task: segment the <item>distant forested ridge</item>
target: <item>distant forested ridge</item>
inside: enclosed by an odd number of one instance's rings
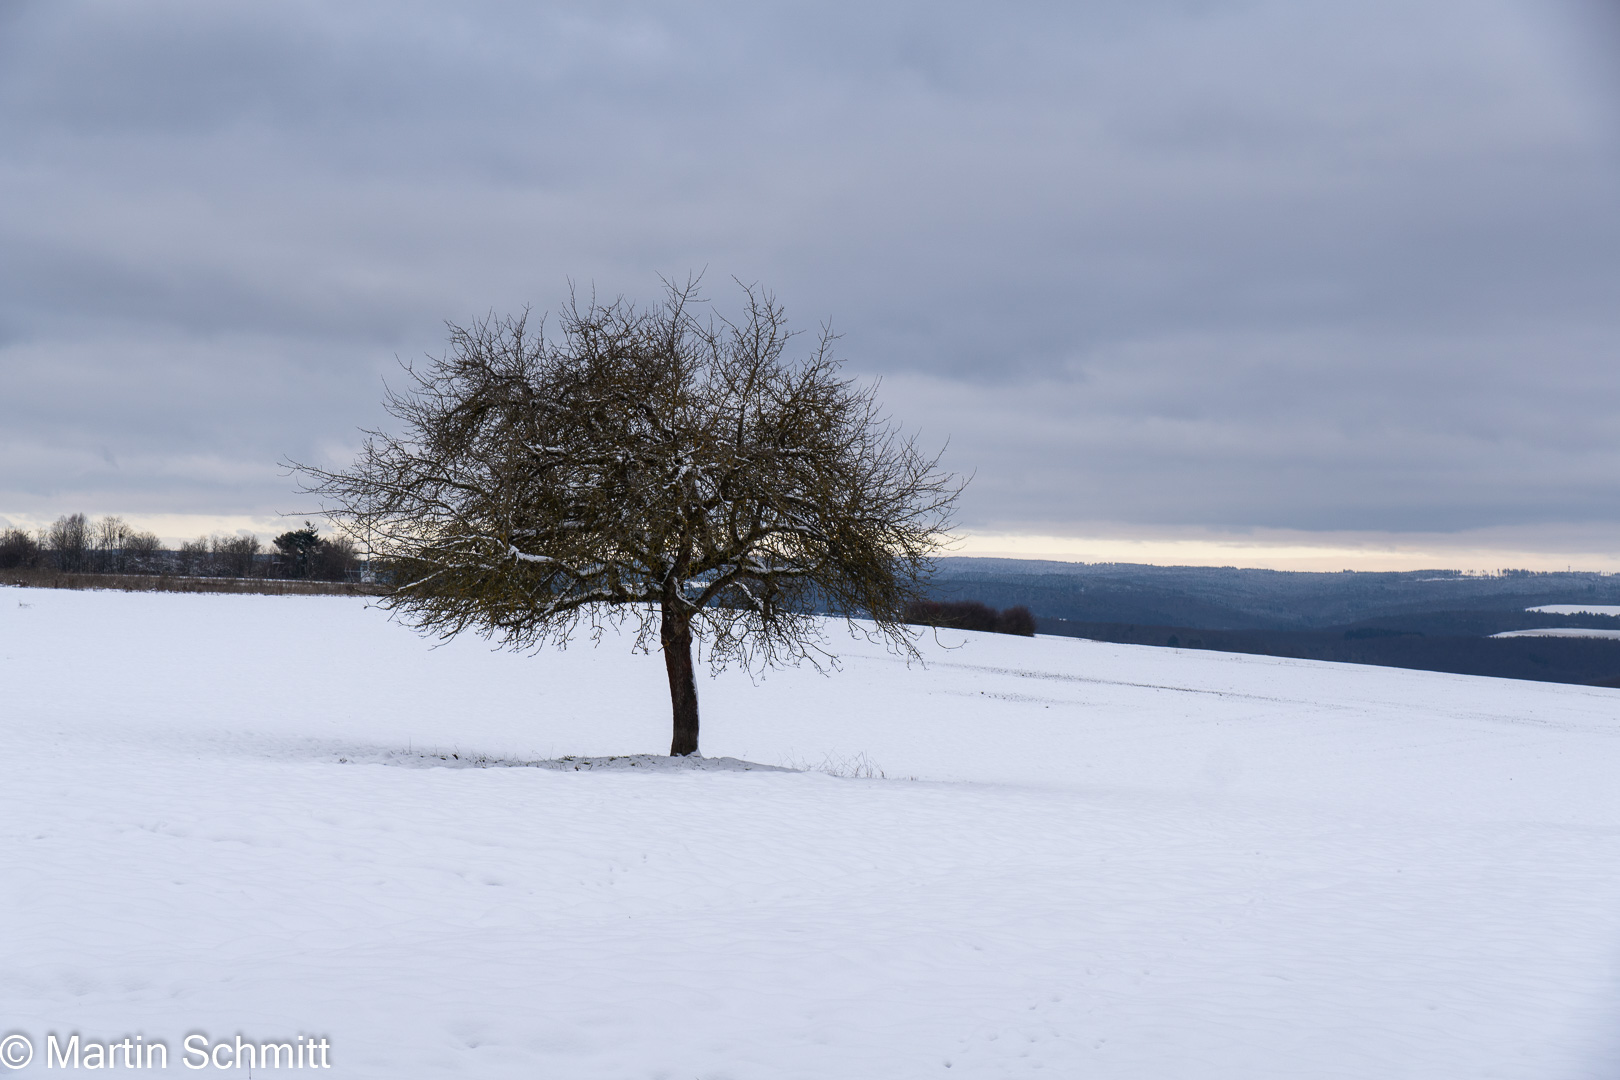
[[[941,601],[975,601],[995,607],[1028,607],[1040,632],[1135,644],[1208,649],[1559,682],[1620,685],[1620,641],[1583,638],[1491,639],[1502,631],[1560,627],[1620,629],[1620,619],[1603,615],[1550,615],[1525,609],[1552,604],[1620,605],[1620,574],[1510,570],[1482,576],[1452,570],[1318,573],[1252,569],[1068,563],[1031,560],[949,558],[939,560],[930,595]]]
[[[1089,564],[1007,559],[949,558],[939,560],[931,594],[941,600],[975,600],[995,607],[1026,606],[1039,618],[1234,629],[1329,629],[1376,619],[1418,617],[1444,611],[1519,612],[1530,606],[1569,603],[1620,605],[1620,575],[1577,572],[1540,573],[1511,570],[1486,577],[1447,570],[1321,573],[1209,567],[1164,567],[1133,564]]]

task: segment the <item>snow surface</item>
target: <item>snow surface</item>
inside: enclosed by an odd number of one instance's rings
[[[1493,638],[1547,637],[1620,639],[1620,630],[1576,627],[1557,627],[1555,628],[1538,628],[1501,632],[1489,635]]]
[[[708,753],[768,765],[826,762],[850,776],[675,764],[572,769],[558,759],[642,754],[668,745],[663,665],[616,642],[527,657],[493,652],[474,639],[435,649],[358,599],[100,593],[0,589],[0,1031],[29,1037],[42,1076],[45,1036],[164,1041],[178,1070],[180,1040],[328,1038],[334,1077],[736,1078],[1084,1077],[1091,1078],[1599,1078],[1620,1074],[1620,693],[1593,688],[1049,638],[958,635],[923,667],[850,643],[840,675],[777,671],[756,685],[736,672],[700,686]]]
[[[1620,606],[1571,604],[1563,605],[1556,604],[1527,608],[1526,611],[1533,612],[1563,615],[1584,614],[1611,616],[1620,616]]]

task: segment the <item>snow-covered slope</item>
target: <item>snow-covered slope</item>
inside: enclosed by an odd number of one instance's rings
[[[1612,629],[1573,627],[1556,627],[1552,628],[1538,628],[1495,633],[1489,636],[1499,639],[1529,637],[1562,637],[1612,639],[1620,639],[1620,630]]]
[[[871,764],[885,779],[756,770],[468,768],[467,762],[658,752],[669,738],[662,664],[615,641],[525,658],[460,640],[437,650],[355,600],[60,592],[0,589],[0,1034],[24,1035],[44,1076],[46,1038],[165,1043],[175,1071],[188,1034],[229,1043],[327,1039],[333,1076],[868,1078],[1049,1076],[1107,1078],[1615,1077],[1620,1059],[1620,691],[1053,639],[958,635],[921,667],[848,642],[840,675],[777,671],[756,684],[736,672],[702,685],[705,753],[770,764]]]

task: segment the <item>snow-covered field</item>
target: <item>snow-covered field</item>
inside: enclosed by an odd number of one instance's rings
[[[1558,627],[1554,628],[1537,628],[1496,633],[1489,636],[1499,639],[1529,637],[1563,637],[1609,639],[1620,639],[1620,630],[1610,629],[1574,627]]]
[[[1620,691],[1082,641],[958,635],[958,649],[929,648],[926,669],[851,643],[842,674],[729,675],[702,685],[705,753],[771,765],[828,762],[885,778],[733,769],[463,767],[472,762],[660,751],[669,738],[662,664],[614,642],[528,657],[496,653],[469,639],[436,650],[355,599],[0,590],[0,1034],[24,1035],[44,1076],[46,1039],[166,1044],[170,1069],[183,1071],[182,1039],[263,1042],[326,1039],[334,1077],[737,1078],[1085,1077],[1090,1078],[1591,1078],[1620,1076]]]

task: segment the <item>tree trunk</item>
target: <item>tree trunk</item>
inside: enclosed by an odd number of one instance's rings
[[[673,715],[673,737],[670,756],[683,756],[698,753],[699,717],[692,656],[692,636],[690,624],[665,606],[661,613],[660,637],[670,687]]]

